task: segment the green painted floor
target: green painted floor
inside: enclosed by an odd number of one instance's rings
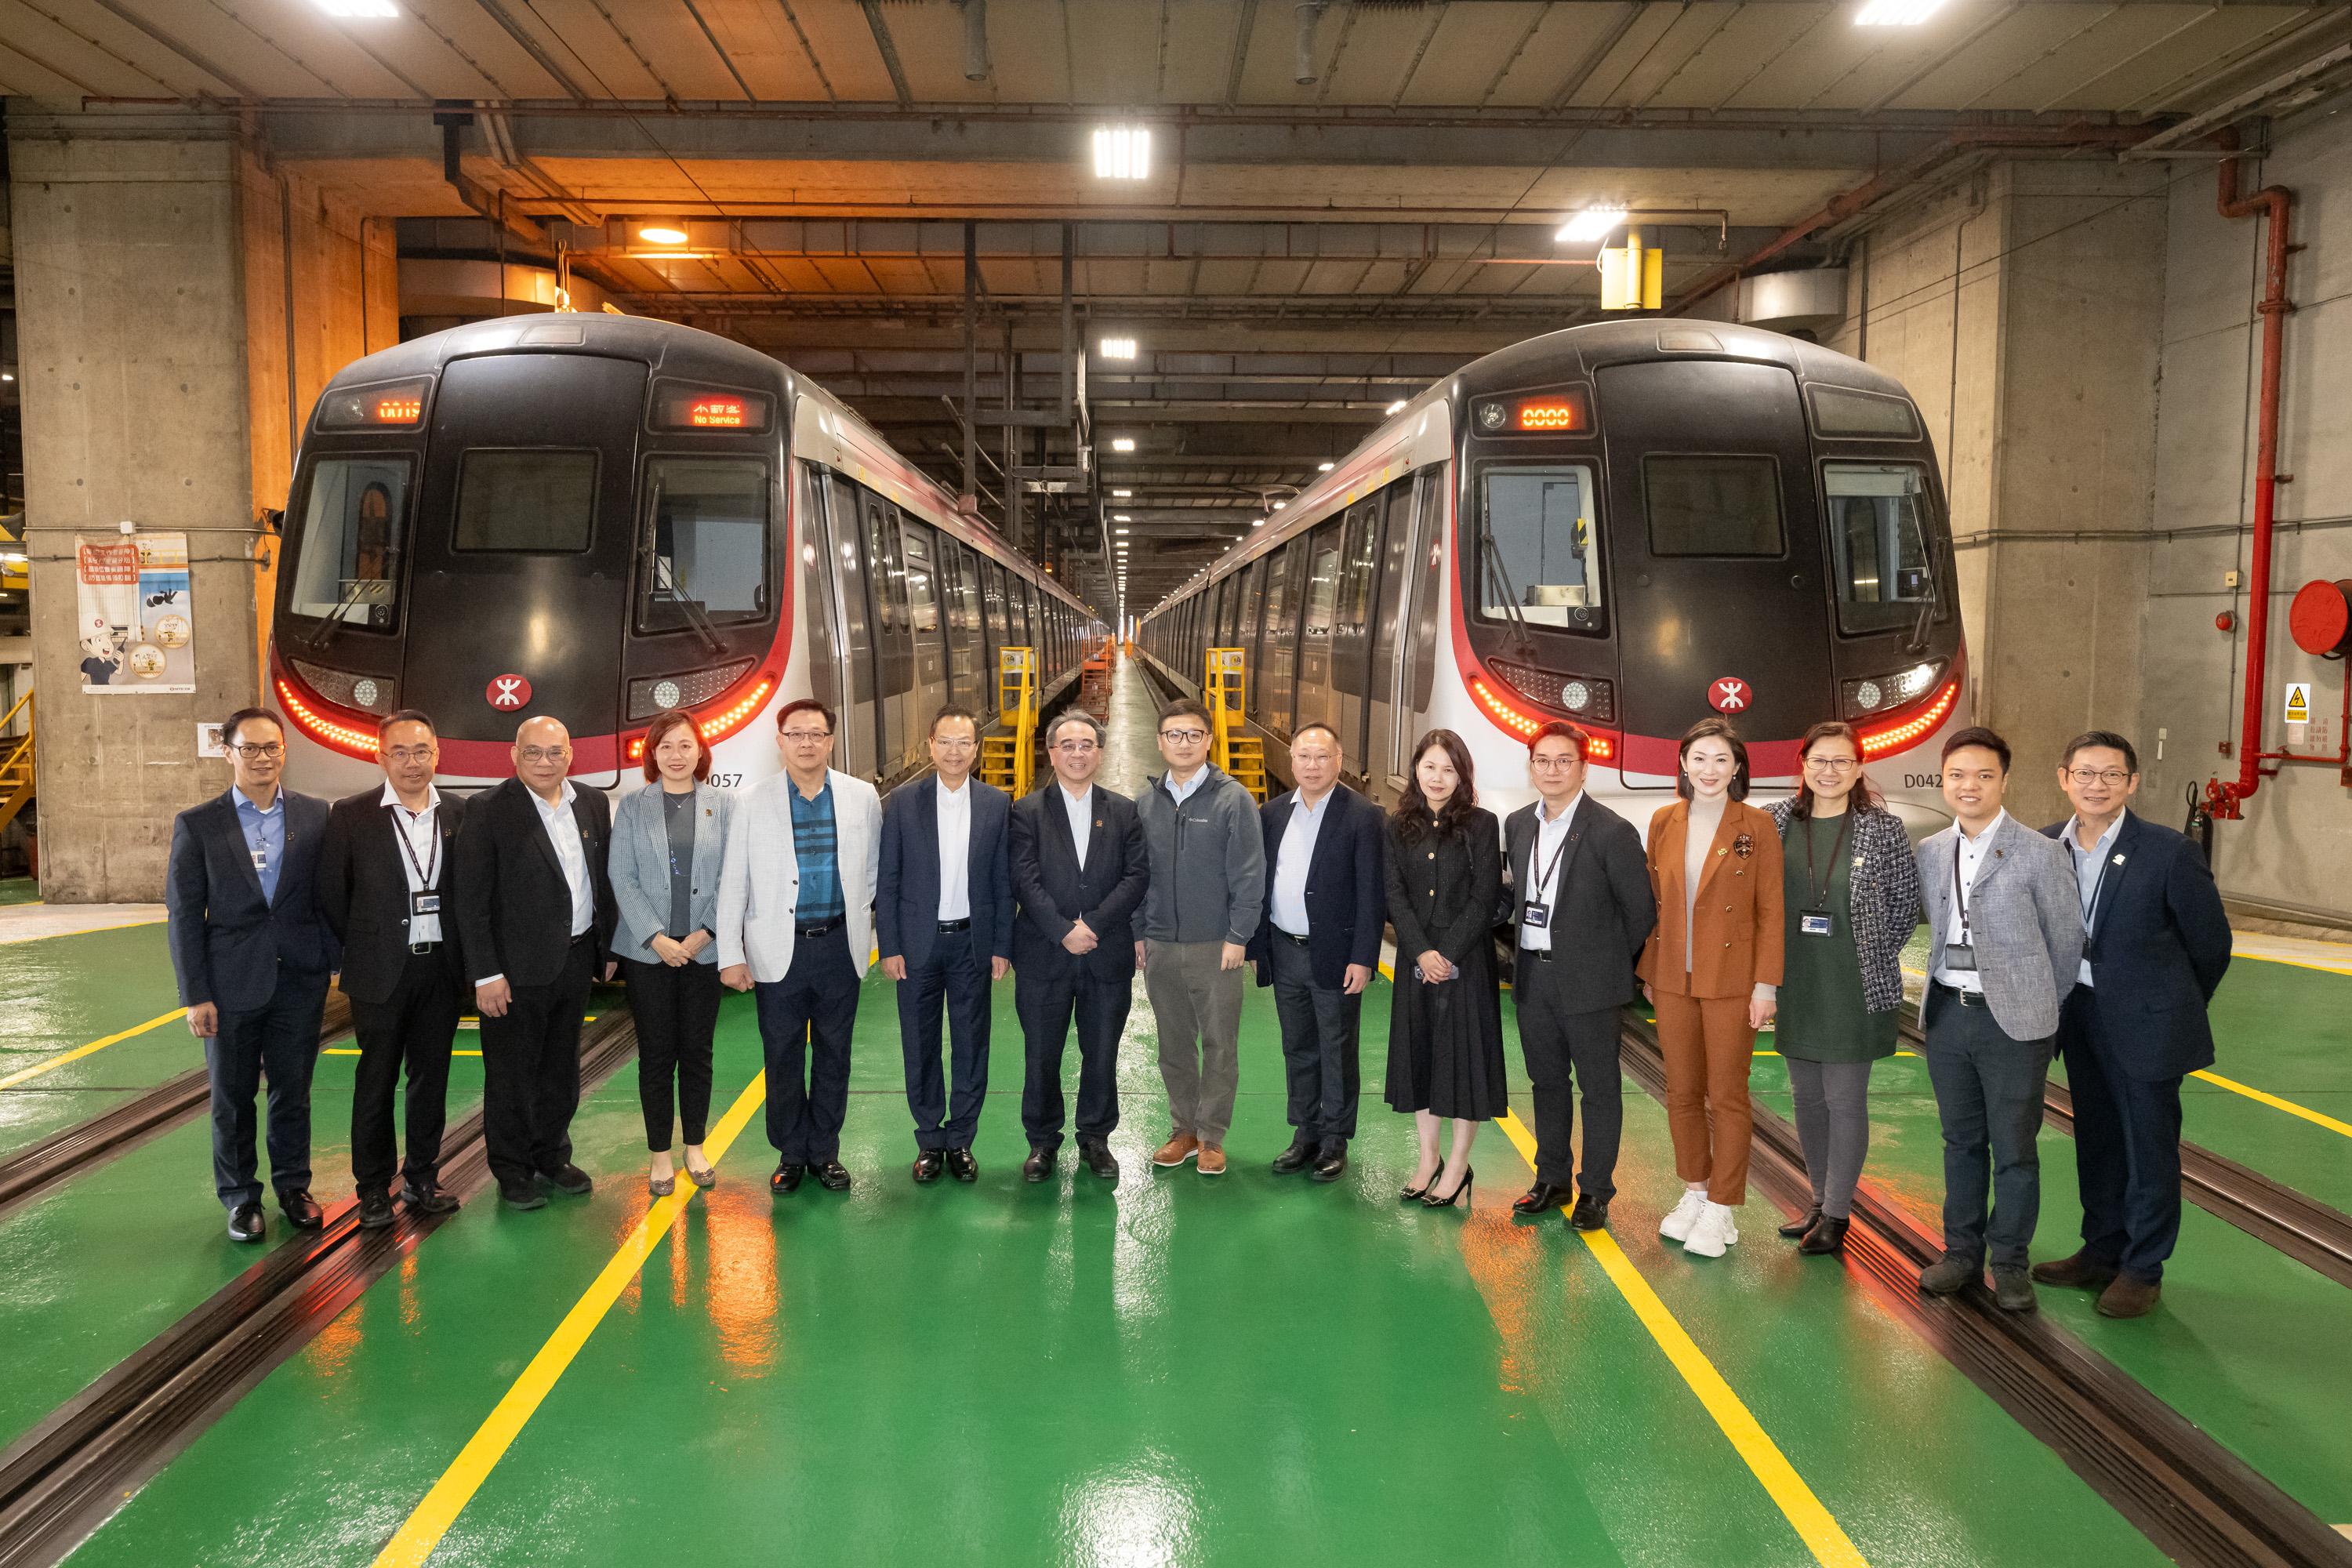
[[[0,906],[34,902],[39,900],[38,881],[29,877],[0,878]]]
[[[0,945],[0,1080],[111,1035],[135,1028],[177,1008],[177,994],[163,924],[153,924]],[[0,1090],[0,1156],[114,1106],[205,1061],[200,1042],[176,1018]]]

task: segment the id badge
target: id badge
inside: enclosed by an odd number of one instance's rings
[[[1948,944],[1944,952],[1943,968],[1952,972],[1974,972],[1977,968],[1974,959],[1972,944]]]
[[[1523,905],[1521,920],[1522,926],[1527,929],[1542,930],[1548,929],[1549,912],[1547,906],[1538,902],[1529,901]]]
[[[440,906],[440,896],[437,890],[417,890],[411,893],[412,916],[435,916],[438,914]]]
[[[1801,914],[1800,924],[1801,933],[1807,936],[1826,937],[1833,935],[1833,916],[1827,912],[1805,912]]]
[[[268,860],[267,850],[263,848],[253,848],[249,852],[252,864],[257,873],[266,872]]]

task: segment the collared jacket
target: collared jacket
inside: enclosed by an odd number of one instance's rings
[[[651,937],[667,931],[671,902],[670,852],[662,784],[654,781],[622,798],[614,816],[607,868],[619,916],[613,943],[614,955],[646,964],[661,962],[651,947]],[[689,870],[689,930],[709,930],[716,936],[719,875],[735,803],[734,794],[705,782],[697,784],[691,810],[696,817],[692,862]],[[704,946],[694,962],[711,964],[719,962],[716,940]]]
[[[1864,805],[1857,800],[1850,804],[1850,895],[1853,927],[1866,1011],[1879,1013],[1899,1008],[1903,1000],[1902,950],[1915,931],[1920,898],[1916,865],[1908,836],[1899,817],[1882,808]],[[1777,833],[1784,841],[1793,816],[1794,798],[1778,802],[1769,809]],[[1792,921],[1802,911],[1789,909],[1785,917]]]
[[[1969,927],[1976,969],[1994,1021],[2013,1041],[2042,1040],[2055,1036],[2063,999],[2074,984],[2084,940],[2076,880],[2063,847],[2006,815],[2000,821],[1969,891]],[[1958,827],[1955,824],[1928,837],[1916,851],[1926,919],[1931,928],[1930,973],[1942,949],[1958,937],[1951,915]],[[1944,1002],[1932,982],[1923,1004],[1922,1025],[1931,1025]]]
[[[329,815],[328,802],[280,788],[285,833],[275,901],[265,900],[236,808],[235,788],[176,815],[170,846],[166,886],[169,945],[183,1005],[215,1004],[224,1013],[247,1012],[266,1005],[275,992],[280,972],[323,981],[339,958],[335,938],[315,904],[316,861]]]
[[[1264,840],[1256,803],[1244,785],[1206,763],[1202,782],[1180,806],[1165,786],[1165,775],[1153,779],[1135,804],[1145,838],[1150,879],[1142,908],[1141,934],[1148,941],[1184,943],[1222,942],[1246,946],[1256,934],[1262,916],[1266,871]]]
[[[1653,815],[1646,855],[1659,916],[1636,972],[1654,990],[1702,998],[1748,997],[1757,984],[1779,984],[1784,973],[1783,868],[1780,837],[1770,814],[1741,801],[1727,801],[1705,862],[1697,894],[1686,914],[1685,863],[1690,803],[1679,799]],[[1689,963],[1684,963],[1687,926]]]
[[[1325,990],[1342,990],[1349,965],[1377,966],[1385,923],[1384,815],[1376,805],[1343,784],[1335,784],[1324,805],[1307,869],[1303,899],[1307,914],[1309,963],[1314,984]],[[1277,796],[1262,808],[1265,894],[1260,923],[1248,950],[1261,984],[1271,984],[1274,880],[1283,840],[1288,830],[1298,795],[1294,789]]]
[[[789,772],[781,772],[753,786],[736,804],[722,860],[717,915],[719,963],[723,968],[747,964],[756,983],[773,983],[786,977],[797,938],[797,902],[800,879],[789,792],[795,788]],[[852,966],[862,980],[871,963],[875,891],[880,856],[881,805],[873,784],[841,771],[828,769],[836,838],[835,855]]]

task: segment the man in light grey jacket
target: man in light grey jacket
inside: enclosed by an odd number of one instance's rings
[[[1242,784],[1208,763],[1212,721],[1203,705],[1188,699],[1171,703],[1159,717],[1159,744],[1169,767],[1136,801],[1147,848],[1150,877],[1137,954],[1157,1024],[1160,1066],[1170,1100],[1172,1136],[1153,1156],[1155,1166],[1176,1167],[1196,1154],[1201,1175],[1220,1175],[1226,1170],[1223,1142],[1233,1114],[1238,1082],[1237,1041],[1245,952],[1261,919],[1265,869],[1263,838],[1255,801]]]
[[[1923,842],[1916,853],[1926,918],[1931,929],[1929,983],[1923,1005],[1926,1058],[1939,1111],[1945,1148],[1944,1254],[1918,1278],[1922,1291],[1947,1295],[1980,1278],[1989,1249],[1998,1306],[2019,1312],[2036,1306],[2027,1255],[2039,1211],[2038,1132],[2061,1002],[2074,981],[2084,940],[2075,880],[2063,848],[2009,816],[2001,805],[2011,762],[2009,743],[1988,728],[1966,728],[1948,737],[1942,749],[1942,790],[1956,823]]]

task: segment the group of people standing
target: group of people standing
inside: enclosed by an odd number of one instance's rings
[[[1357,1127],[1360,1003],[1391,926],[1397,952],[1383,1099],[1415,1120],[1419,1157],[1402,1201],[1468,1206],[1476,1127],[1508,1111],[1496,934],[1504,931],[1538,1142],[1534,1181],[1512,1212],[1606,1226],[1622,1132],[1621,1010],[1641,996],[1654,1008],[1680,1197],[1659,1231],[1697,1257],[1737,1243],[1751,1135],[1749,1064],[1767,1027],[1788,1066],[1813,1205],[1780,1232],[1812,1256],[1841,1250],[1867,1148],[1870,1067],[1897,1048],[1904,946],[1923,917],[1932,934],[1923,1046],[1945,1135],[1945,1253],[1919,1282],[1948,1293],[1990,1272],[2002,1308],[2030,1309],[2033,1280],[2096,1289],[2110,1316],[2147,1311],[2179,1227],[2179,1080],[2214,1058],[2204,1008],[2229,962],[2230,931],[2210,874],[2189,841],[2128,812],[2139,769],[2127,739],[2093,731],[2069,743],[2058,773],[2074,815],[2038,833],[2007,816],[2010,748],[1988,729],[1962,729],[1943,744],[1942,789],[1955,823],[1916,847],[1866,779],[1860,735],[1839,721],[1806,732],[1799,791],[1767,812],[1749,805],[1747,748],[1727,721],[1702,721],[1680,742],[1677,794],[1642,834],[1585,790],[1588,736],[1557,721],[1529,738],[1530,802],[1502,822],[1479,806],[1470,749],[1448,730],[1423,737],[1402,797],[1387,812],[1345,785],[1337,733],[1311,723],[1291,740],[1292,788],[1263,806],[1210,761],[1211,717],[1190,699],[1161,710],[1157,741],[1168,768],[1132,800],[1097,784],[1105,728],[1076,708],[1046,727],[1050,780],[1018,802],[976,777],[978,720],[950,705],[930,725],[931,773],[889,793],[833,768],[833,713],[807,698],[779,712],[780,773],[740,795],[709,784],[710,753],[688,714],[662,713],[644,737],[646,785],[619,805],[570,784],[570,737],[547,717],[517,731],[514,778],[467,801],[441,795],[431,719],[407,710],[382,725],[383,786],[329,805],[279,788],[283,732],[258,709],[228,721],[234,787],[174,823],[169,895],[174,967],[212,1073],[215,1183],[236,1240],[262,1237],[253,1098],[267,1080],[270,1175],[289,1224],[320,1225],[309,1169],[309,1086],[329,976],[340,966],[359,1043],[351,1152],[363,1227],[393,1223],[392,1181],[420,1213],[456,1207],[437,1179],[452,1039],[468,999],[480,1017],[486,1151],[504,1202],[523,1210],[593,1185],[570,1157],[583,1019],[593,979],[627,972],[654,1194],[686,1178],[707,1188],[713,1036],[724,990],[751,991],[764,1050],[772,1193],[852,1185],[840,1157],[857,998],[872,954],[895,984],[916,1184],[978,1179],[972,1148],[990,1079],[991,986],[1011,971],[1024,1041],[1024,1179],[1048,1180],[1068,1128],[1087,1172],[1116,1181],[1117,1058],[1139,969],[1156,1023],[1170,1131],[1152,1163],[1224,1173],[1245,972],[1274,989],[1293,1137],[1272,1171],[1338,1180]],[[2029,1269],[2043,1085],[2054,1054],[2071,1075],[2085,1216],[2079,1251]],[[1080,1059],[1074,1118],[1061,1070],[1074,1028]],[[405,1071],[405,1156],[397,1155],[393,1101]]]

